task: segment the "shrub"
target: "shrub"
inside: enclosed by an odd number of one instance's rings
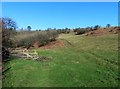
[[[56,41],[55,40],[58,35],[58,32],[55,30],[51,30],[47,31],[39,31],[41,32],[35,31],[30,31],[32,32],[24,31],[25,32],[21,31],[23,32],[18,32],[17,35],[11,38],[15,45],[13,46],[16,47],[22,46],[28,48],[34,44],[34,43],[38,43],[39,46],[41,46],[45,45],[50,42],[52,41]]]
[[[80,35],[86,33],[88,31],[85,29],[80,29],[76,31],[76,35]]]
[[[96,30],[100,28],[100,26],[99,25],[95,25],[93,30]]]
[[[58,37],[58,32],[55,30],[51,30],[46,34],[49,35],[49,40],[51,41],[55,41],[55,38]]]
[[[73,32],[77,32],[77,29],[73,29]]]
[[[70,29],[68,28],[64,28],[66,29],[57,29],[57,31],[59,34],[63,33],[67,34],[70,33]]]

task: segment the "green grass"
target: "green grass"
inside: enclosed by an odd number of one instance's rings
[[[29,60],[21,60],[13,58],[10,59],[16,59],[10,61],[5,64],[6,67],[11,67],[11,69],[5,73],[6,77],[3,81],[3,86],[12,87],[113,87],[118,86],[118,55],[117,51],[118,45],[118,35],[115,34],[98,36],[90,36],[78,35],[78,36],[71,34],[61,34],[59,38],[58,39],[64,42],[66,46],[60,47],[55,47],[51,49],[41,49],[43,48],[36,49],[39,53],[39,55],[44,56],[51,58],[51,60],[42,62],[35,61]]]

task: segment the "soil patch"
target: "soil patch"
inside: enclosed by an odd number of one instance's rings
[[[64,42],[59,40],[56,40],[56,41],[48,43],[49,44],[39,47],[41,48],[50,49],[54,47],[60,47],[64,46]]]

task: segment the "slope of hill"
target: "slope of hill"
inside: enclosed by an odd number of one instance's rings
[[[43,62],[34,61],[30,60],[19,60],[15,58],[11,58],[11,59],[15,59],[10,61],[5,64],[6,67],[11,67],[11,69],[5,73],[6,77],[3,80],[3,86],[14,87],[114,87],[118,86],[118,82],[120,78],[118,76],[118,34],[109,34],[98,36],[75,35],[71,33],[72,34],[61,34],[58,39],[58,40],[63,42],[65,44],[61,46],[55,46],[51,48],[47,49],[43,48],[37,48],[36,50],[38,51],[39,55],[46,56],[51,58],[51,60]]]

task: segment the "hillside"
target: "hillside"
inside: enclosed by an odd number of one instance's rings
[[[79,87],[106,87],[110,87],[117,86],[119,78],[118,75],[118,34],[110,34],[98,36],[75,35],[72,33],[68,34],[61,34],[57,40],[58,40],[57,45],[55,45],[51,47],[41,47],[36,49],[39,54],[40,55],[45,56],[51,58],[50,60],[44,61],[23,60],[22,59],[20,60],[15,58],[11,58],[11,59],[15,59],[5,63],[6,67],[12,67],[5,73],[6,77],[3,80],[3,86],[14,87]],[[63,45],[58,45],[59,43]]]

